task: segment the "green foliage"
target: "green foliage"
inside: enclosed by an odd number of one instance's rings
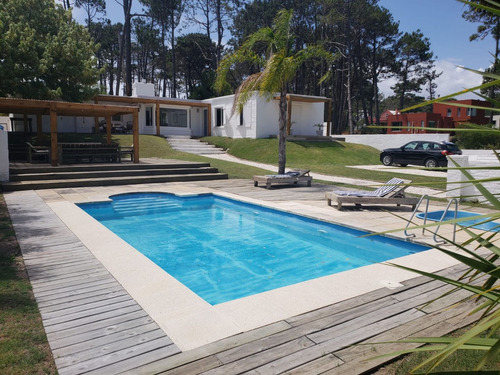
[[[0,67],[0,96],[11,96],[38,99],[61,99],[71,101],[81,101],[91,98],[96,92],[95,86],[97,82],[99,72],[96,67],[95,53],[96,47],[90,38],[86,29],[71,19],[71,15],[58,6],[52,0],[18,0],[0,2]]]
[[[466,131],[460,131],[456,132],[455,138],[455,142],[463,149],[500,149],[500,132],[483,132],[480,130],[491,129],[493,127],[486,125],[460,124],[457,129],[475,129],[480,131],[474,132]]]

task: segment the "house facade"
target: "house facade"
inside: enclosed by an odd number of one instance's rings
[[[433,112],[403,113],[397,111],[387,114],[387,134],[403,134],[426,133],[433,133],[437,131],[428,128],[447,128],[452,129],[462,123],[487,124],[490,122],[490,118],[486,115],[486,109],[465,107],[467,106],[486,107],[492,106],[489,102],[480,100],[467,99],[433,104]]]
[[[112,105],[135,106],[139,108],[138,120],[139,134],[145,134],[163,136],[182,136],[199,137],[211,135],[235,138],[266,138],[278,134],[279,108],[279,98],[266,99],[255,93],[240,111],[233,111],[234,95],[219,97],[203,100],[195,100],[158,97],[154,95],[154,85],[146,83],[134,83],[132,97],[100,95],[94,99],[95,104]],[[324,97],[290,95],[288,99],[289,111],[289,126],[293,135],[317,135],[317,124],[324,124],[325,106],[331,101]],[[105,132],[107,124],[105,118],[83,117],[59,117],[58,122],[58,132],[82,133]],[[114,115],[111,119],[112,133],[130,133],[132,128],[132,115]],[[32,131],[38,120],[33,116],[23,117],[11,114],[12,131]],[[50,132],[50,116],[42,116],[42,132]],[[322,133],[326,135],[326,125]]]

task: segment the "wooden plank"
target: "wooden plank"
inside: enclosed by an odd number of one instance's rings
[[[149,324],[153,323],[153,321],[149,316],[142,314],[141,316],[139,313],[137,318],[128,320],[117,320],[111,324],[102,326],[90,331],[77,332],[76,330],[65,336],[60,333],[50,335],[51,339],[50,344],[52,350],[73,346],[78,348],[78,345],[107,337],[116,333],[132,329],[141,329],[137,327],[147,326]]]
[[[72,313],[67,313],[63,315],[62,314],[56,317],[48,318],[44,315],[44,325],[47,329],[47,327],[59,325],[65,323],[72,322],[76,323],[83,319],[88,319],[91,317],[98,317],[100,318],[105,317],[102,313],[121,313],[125,311],[124,309],[134,308],[136,309],[140,307],[133,299],[129,298],[124,301],[119,302],[115,303],[109,303],[104,305],[100,307],[96,307],[92,309],[82,309],[79,311]]]
[[[256,368],[290,355],[292,353],[302,353],[306,347],[307,349],[315,344],[304,336],[297,339],[272,348],[268,350],[246,357],[234,362],[229,363],[217,368],[205,372],[206,375],[225,375],[238,374],[249,371]]]
[[[101,345],[97,347],[89,348],[85,350],[72,353],[63,357],[59,356],[54,356],[59,370],[73,365],[77,363],[81,363],[97,359],[98,357],[109,356],[116,352],[126,349],[132,348],[136,346],[147,342],[165,338],[164,332],[161,329],[151,330],[151,331],[138,334],[134,336],[124,337],[121,340],[109,342],[105,345]],[[165,341],[165,346],[173,344],[171,341]]]
[[[83,306],[76,306],[69,308],[60,310],[52,311],[42,311],[42,317],[44,321],[48,321],[55,318],[76,313],[82,312],[88,310],[97,309],[104,306],[108,306],[111,308],[116,304],[122,302],[132,300],[128,294],[122,294],[122,295],[115,297],[111,299],[99,300],[92,303],[87,304]]]
[[[105,355],[85,361],[76,363],[72,365],[58,369],[60,375],[71,374],[93,373],[109,374],[121,372],[123,368],[127,367],[127,360],[129,361],[133,359],[138,362],[138,357],[149,352],[161,349],[160,356],[173,355],[179,351],[175,345],[171,345],[169,338],[165,336],[161,338],[149,341]]]
[[[53,350],[55,356],[60,357],[70,356],[74,354],[107,346],[116,342],[133,337],[137,337],[159,329],[158,325],[154,322],[143,322],[143,323],[131,328],[114,331],[110,333],[81,342],[78,342],[71,345],[67,345]]]
[[[289,371],[283,372],[283,374],[290,375],[302,375],[319,374],[325,372],[333,367],[337,367],[343,364],[344,362],[333,354],[327,354],[312,361],[306,362],[297,367]]]
[[[142,374],[161,373],[178,368],[183,368],[191,363],[199,361],[210,357],[217,353],[222,352],[229,349],[238,347],[247,343],[252,342],[276,333],[286,331],[292,327],[284,321],[280,321],[275,323],[217,341],[179,354],[175,356],[169,357],[143,367],[134,369],[134,371],[127,374]],[[213,363],[212,359],[206,361]],[[216,362],[221,363],[217,358]]]
[[[54,312],[77,307],[81,307],[86,308],[84,307],[88,305],[97,302],[102,301],[109,300],[126,295],[129,295],[122,289],[111,293],[103,295],[96,296],[92,296],[88,298],[83,299],[79,299],[75,301],[70,301],[65,303],[59,304],[54,304],[47,306],[43,308],[43,312]]]
[[[47,332],[47,336],[49,339],[49,341],[54,340],[58,340],[62,338],[66,338],[79,335],[87,335],[87,339],[91,338],[94,333],[91,331],[112,328],[115,324],[129,320],[134,320],[140,318],[144,318],[148,315],[142,310],[138,310],[140,311],[135,311],[128,314],[124,314],[119,316],[115,316],[111,318],[92,323],[85,326],[80,326],[58,331],[51,332]]]

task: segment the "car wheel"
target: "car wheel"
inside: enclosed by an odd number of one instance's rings
[[[386,166],[388,166],[392,165],[393,161],[393,157],[391,155],[387,154],[385,155],[384,155],[382,159],[382,163]]]
[[[437,160],[433,158],[430,158],[426,160],[424,166],[427,168],[436,168],[438,165]]]

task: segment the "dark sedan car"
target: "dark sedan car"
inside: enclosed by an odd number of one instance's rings
[[[461,155],[462,151],[454,143],[448,142],[416,141],[412,141],[399,148],[392,148],[383,150],[380,155],[380,159],[383,164],[387,166],[394,164],[398,164],[404,167],[409,164],[416,165],[421,165],[428,168],[443,167],[447,167],[447,155]]]

